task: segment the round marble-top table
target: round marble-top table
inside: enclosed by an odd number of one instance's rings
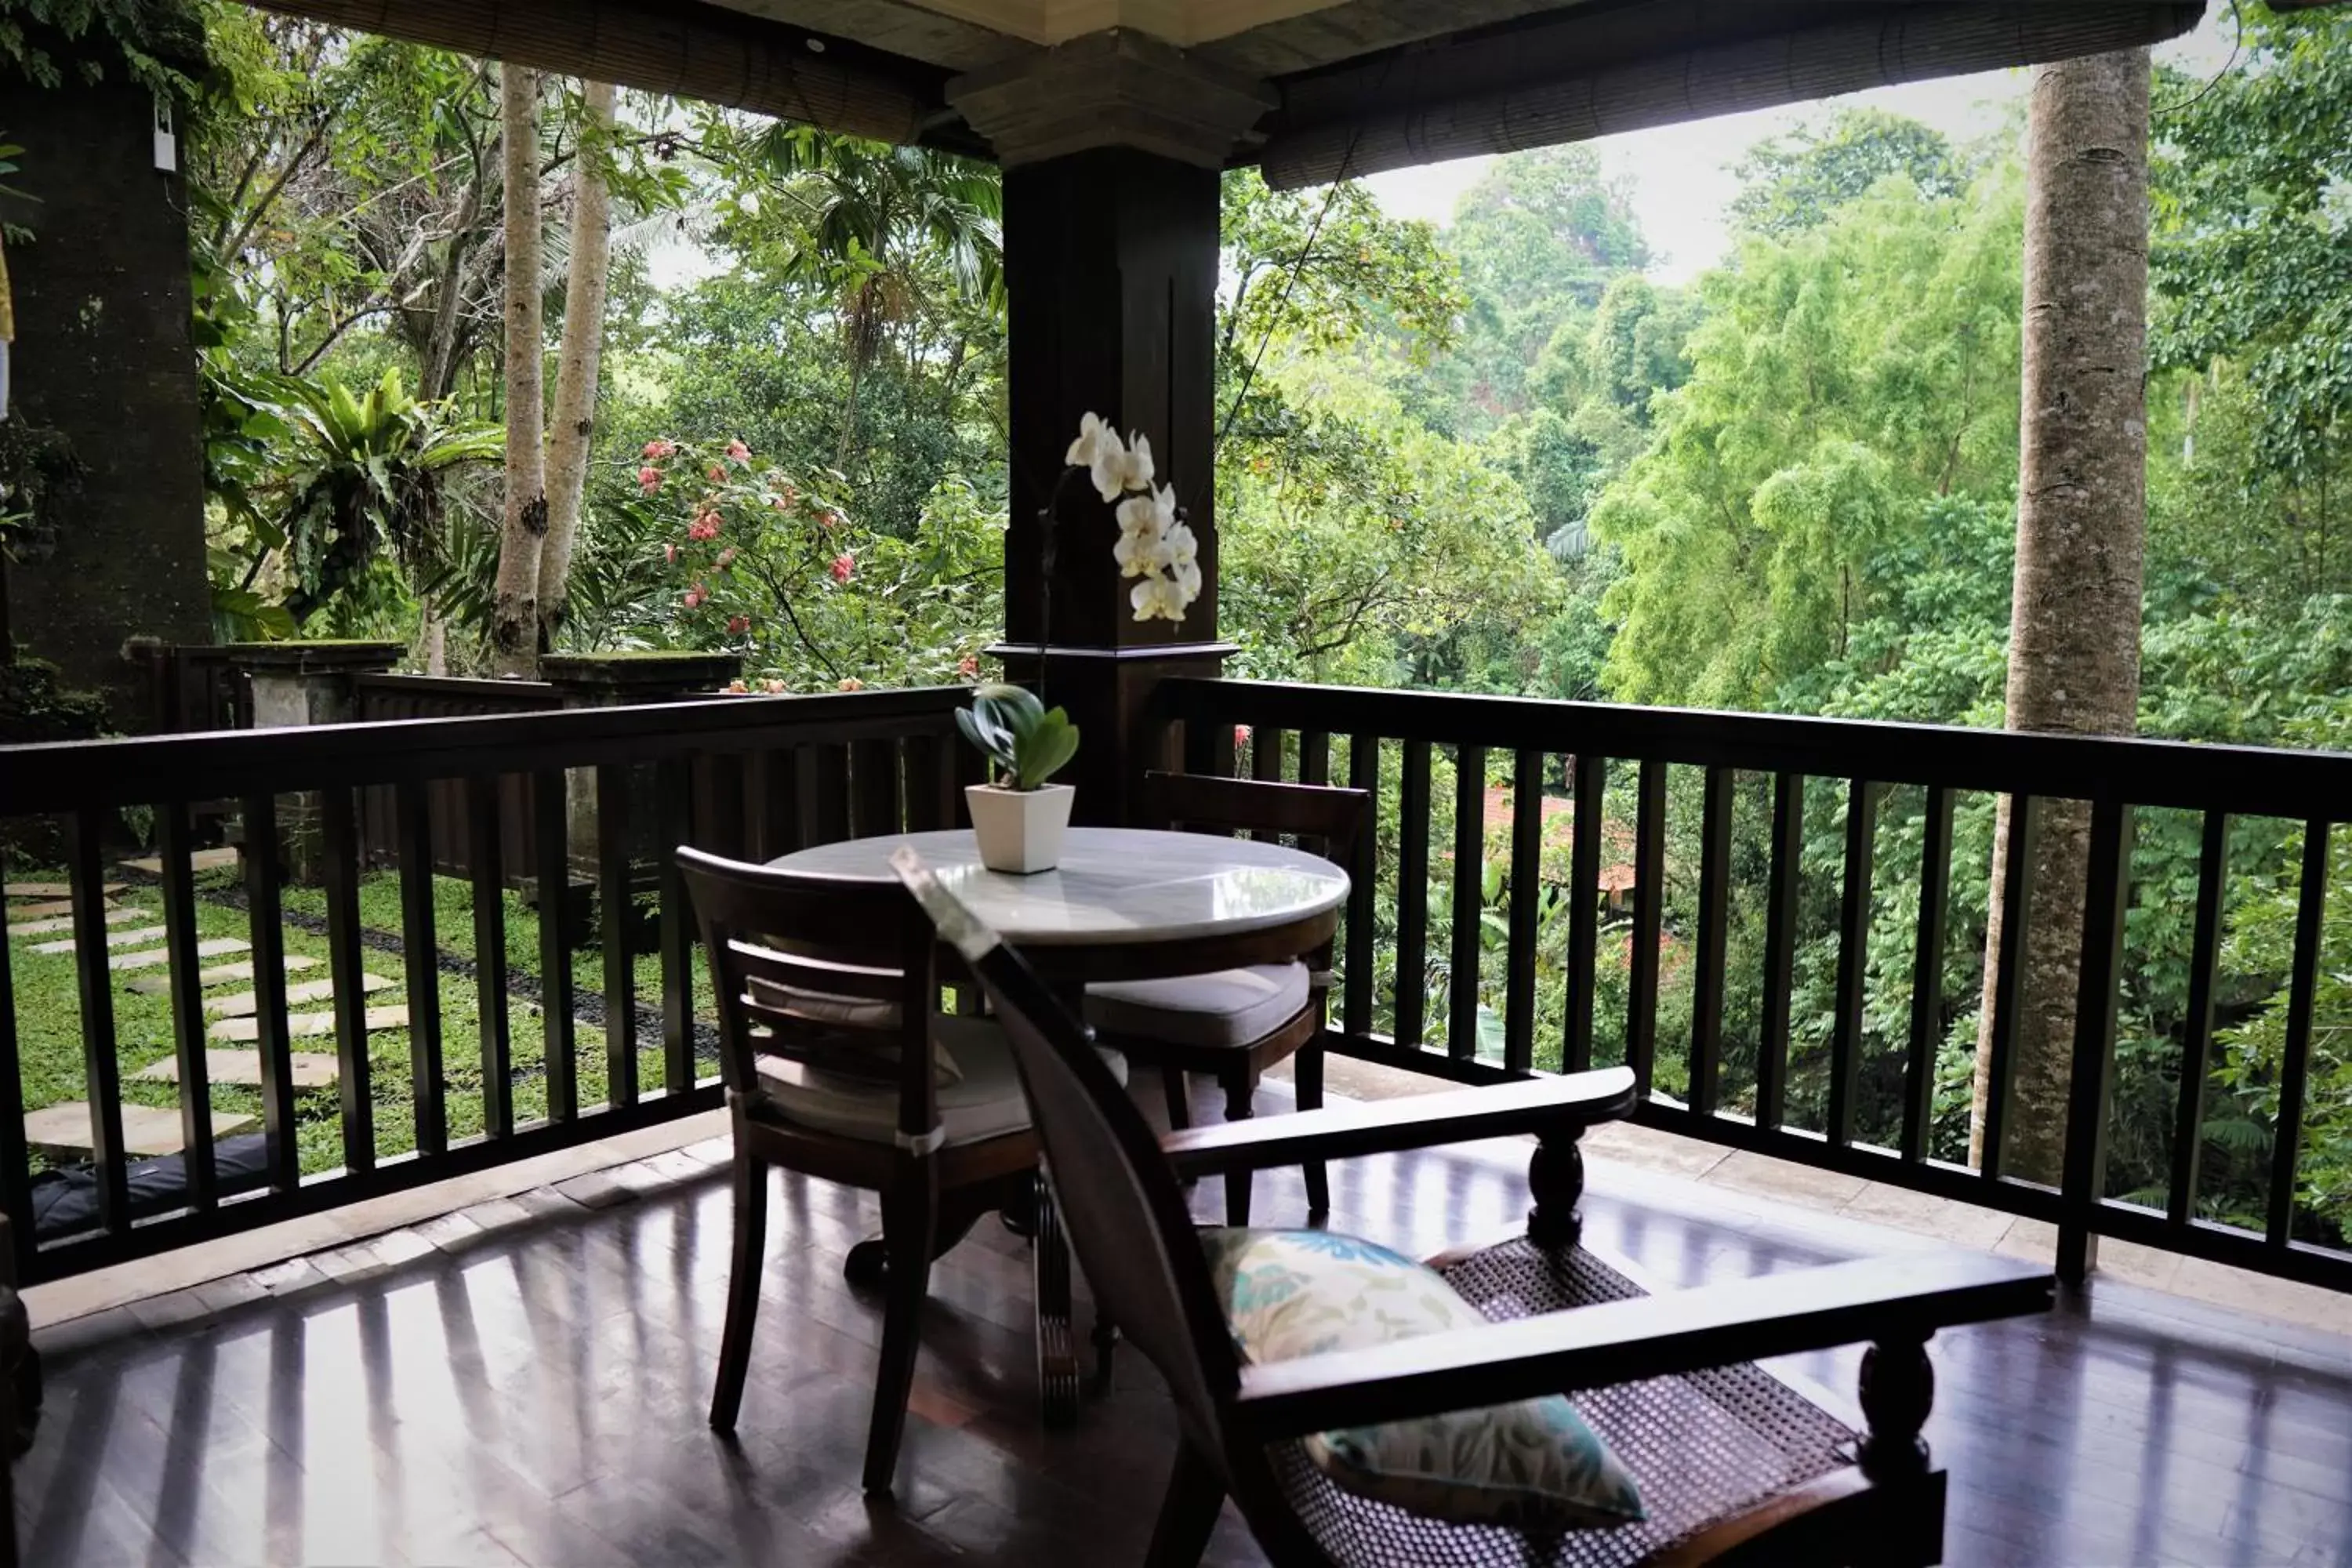
[[[1055,984],[1160,978],[1298,957],[1329,939],[1350,887],[1347,872],[1327,859],[1281,845],[1196,834],[1115,828],[1072,828],[1055,870],[1024,875],[992,872],[982,866],[969,829],[850,839],[799,851],[769,862],[776,868],[841,875],[888,877],[891,855],[901,846],[912,846],[948,887]]]

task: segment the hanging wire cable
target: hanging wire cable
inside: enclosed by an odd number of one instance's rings
[[[2235,28],[2235,40],[2231,55],[2220,71],[2194,94],[2176,102],[2156,107],[2152,111],[2152,118],[2163,118],[2184,112],[2210,94],[2235,68],[2242,54],[2246,41],[2246,26],[2240,0],[2231,0],[2231,11]]]

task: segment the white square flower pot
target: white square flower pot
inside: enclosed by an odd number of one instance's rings
[[[1073,786],[1049,784],[1032,791],[1009,790],[990,784],[967,785],[967,798],[981,859],[991,871],[1026,874],[1054,869],[1058,862],[1075,797]]]

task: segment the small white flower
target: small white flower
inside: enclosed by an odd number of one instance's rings
[[[1165,564],[1178,570],[1190,566],[1197,572],[1198,541],[1187,523],[1171,521],[1161,531]]]
[[[1179,596],[1180,607],[1188,605],[1200,595],[1203,582],[1202,571],[1196,561],[1188,559],[1173,564],[1172,571]]]
[[[1066,465],[1091,468],[1108,447],[1115,450],[1119,444],[1117,432],[1109,427],[1094,413],[1088,412],[1083,416],[1079,434],[1066,454]]]
[[[1112,552],[1125,577],[1143,576],[1158,570],[1162,547],[1159,535],[1148,531],[1124,531]]]
[[[1129,595],[1136,620],[1142,621],[1161,618],[1175,621],[1182,619],[1183,606],[1177,584],[1164,577],[1148,576],[1137,584]]]
[[[1115,501],[1127,492],[1149,489],[1155,473],[1147,437],[1139,432],[1134,433],[1127,448],[1120,448],[1116,432],[1106,432],[1107,440],[1098,446],[1089,474],[1098,493],[1106,502]]]

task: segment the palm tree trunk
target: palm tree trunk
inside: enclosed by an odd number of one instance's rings
[[[611,196],[599,153],[587,145],[612,124],[617,91],[611,83],[583,83],[583,143],[575,159],[572,237],[560,361],[551,411],[548,458],[548,530],[540,559],[539,605],[541,647],[551,647],[565,605],[569,571],[576,542],[593,437],[603,324],[610,274]]]
[[[506,497],[491,629],[493,668],[499,676],[530,678],[537,671],[539,567],[549,520],[543,451],[543,331],[539,160],[539,73],[509,63],[502,67],[502,135],[504,169],[505,277]]]
[[[2023,419],[2006,724],[2010,730],[2128,734],[2137,723],[2146,510],[2146,374],[2150,58],[2140,49],[2038,68],[2032,89],[2024,270]],[[2044,802],[2034,858],[2013,1066],[2000,1162],[2004,1173],[2053,1184],[2061,1177],[2089,850],[2090,809],[2079,802]],[[2003,926],[1997,897],[1989,931],[1971,1131],[1971,1157],[1980,1161],[1994,1035],[1993,1005]],[[1992,886],[2004,886],[2011,801],[1999,805]]]

